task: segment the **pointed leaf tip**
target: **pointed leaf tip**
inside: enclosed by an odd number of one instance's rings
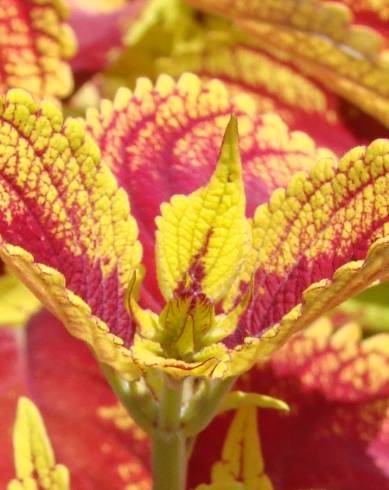
[[[227,134],[230,130],[231,131],[235,133],[238,134],[238,119],[236,114],[232,113],[231,113],[229,121],[226,128],[226,132]]]
[[[160,288],[165,298],[169,300],[175,295],[193,294],[195,291],[200,292],[213,301],[217,302],[224,297],[247,255],[251,242],[250,228],[245,216],[246,200],[241,168],[238,140],[237,119],[233,116],[227,125],[215,171],[206,185],[187,196],[181,195],[173,196],[169,204],[161,204],[162,216],[156,220],[158,228],[156,244],[157,272]]]
[[[236,180],[241,177],[241,162],[239,144],[238,120],[236,114],[231,114],[230,118],[225,131],[220,151],[216,173],[220,167],[226,167],[231,175],[228,181]]]

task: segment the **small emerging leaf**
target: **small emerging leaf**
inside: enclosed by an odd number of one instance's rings
[[[188,196],[175,195],[169,204],[161,204],[162,216],[156,219],[158,228],[156,243],[157,271],[160,288],[166,299],[171,299],[174,295],[202,293],[216,302],[223,297],[240,268],[250,246],[250,232],[248,223],[245,217],[245,197],[242,178],[238,143],[237,122],[234,116],[227,127],[216,169],[208,184]]]
[[[201,348],[203,343],[203,338],[206,334],[215,324],[215,317],[214,306],[204,297],[194,299],[189,296],[169,301],[163,310],[160,316],[160,330],[161,344],[166,352],[172,357],[183,358],[188,355],[192,354]]]

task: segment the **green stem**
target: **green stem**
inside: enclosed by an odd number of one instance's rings
[[[158,428],[164,430],[175,430],[179,428],[181,424],[181,418],[180,420],[183,391],[183,382],[177,382],[173,380],[168,376],[164,376],[164,384],[162,390],[160,402],[160,411]]]
[[[153,490],[184,490],[186,483],[187,460],[186,449],[186,439],[181,428],[181,416],[182,396],[183,386],[182,382],[173,384],[171,379],[165,377],[160,403],[160,410],[158,426],[151,434],[152,452],[153,484]]]
[[[129,383],[121,378],[108,366],[104,364],[100,364],[101,369],[112,389],[127,411],[136,424],[148,433],[153,429],[153,425],[156,418],[157,407],[153,399],[146,393],[139,393],[135,382]]]
[[[204,379],[192,394],[193,385],[186,385],[189,390],[189,402],[184,401],[188,398],[184,394],[184,381],[175,381],[170,376],[166,375],[159,379],[157,393],[151,392],[149,386],[142,380],[130,383],[123,379],[108,366],[101,363],[102,369],[113,390],[136,423],[147,432],[151,440],[152,454],[153,490],[184,490],[186,486],[187,463],[197,435],[205,428],[216,415],[224,397],[234,383],[235,377],[220,381],[210,381]],[[158,404],[154,398],[158,397]]]
[[[192,437],[204,430],[216,415],[222,401],[231,388],[237,377],[232,377],[221,381],[213,381],[211,387],[203,393],[198,397],[195,396],[185,411],[182,417],[182,423],[184,432],[186,437]]]
[[[182,432],[163,433],[157,433],[152,436],[152,458],[153,486],[153,490],[184,490],[186,482],[186,474],[187,462],[185,438]]]

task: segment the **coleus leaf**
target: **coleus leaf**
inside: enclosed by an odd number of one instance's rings
[[[1,258],[12,266],[34,292],[64,323],[73,334],[89,343],[103,360],[115,364],[123,362],[131,370],[127,354],[122,346],[133,334],[130,318],[125,310],[122,297],[141,257],[141,247],[137,239],[137,226],[130,214],[127,197],[123,191],[118,189],[115,180],[106,167],[101,164],[99,150],[85,131],[81,122],[70,119],[63,125],[60,110],[45,100],[39,106],[27,93],[14,89],[0,103],[0,143],[3,150],[0,158],[1,178]],[[112,334],[107,335],[109,328]]]
[[[0,328],[0,412],[1,416],[0,435],[2,450],[0,461],[0,488],[4,488],[15,475],[13,459],[11,428],[15,417],[17,401],[20,396],[28,396],[36,403],[43,417],[57,461],[69,468],[72,490],[93,490],[97,487],[101,490],[120,490],[131,485],[140,490],[151,489],[150,470],[150,457],[147,437],[134,423],[120,404],[104,379],[93,356],[87,347],[67,333],[59,321],[44,310],[33,318],[26,329],[20,330]]]
[[[212,484],[198,486],[195,490],[241,490],[245,489],[250,490],[272,490],[272,484],[266,474],[258,434],[257,415],[255,406],[241,408],[237,411],[231,424],[224,443],[221,460],[214,464],[212,470]]]
[[[252,299],[234,335],[225,341],[235,345],[250,335],[250,328],[257,336],[263,327],[262,348],[279,342],[284,335],[288,335],[308,324],[316,318],[359,291],[363,284],[367,285],[376,279],[386,279],[388,275],[388,216],[387,187],[388,183],[389,143],[384,140],[377,140],[367,148],[357,147],[344,156],[337,165],[333,160],[320,160],[309,175],[296,174],[287,189],[275,191],[267,205],[259,206],[253,220],[253,244],[252,253],[242,274],[231,291],[230,298],[226,300],[225,309],[236,303],[236,294],[240,294],[251,285],[253,271],[255,271]]]
[[[37,0],[26,0],[22,2],[15,0],[3,0],[0,12],[0,58],[2,62],[0,68],[0,92],[4,92],[10,88],[15,87],[23,88],[38,96],[50,96],[65,97],[71,92],[73,85],[72,75],[69,67],[66,62],[74,53],[76,46],[73,33],[65,21],[67,17],[67,10],[62,0],[51,0],[44,2]]]
[[[19,399],[15,424],[14,427],[14,443],[15,467],[17,478],[11,481],[7,486],[7,490],[21,490],[30,488],[43,487],[59,490],[70,490],[68,469],[64,466],[56,463],[51,445],[40,413],[36,406],[27,398],[23,397]]]
[[[160,72],[177,77],[184,71],[194,72],[205,80],[216,78],[222,80],[232,94],[244,92],[255,98],[260,112],[275,112],[285,120],[290,128],[304,131],[312,137],[317,144],[329,147],[338,153],[342,153],[355,144],[354,138],[339,116],[340,110],[338,98],[289,64],[279,61],[264,50],[256,46],[250,39],[235,29],[225,25],[215,26],[211,25],[204,28],[198,27],[197,39],[196,43],[178,43],[173,53],[159,58],[155,62]]]
[[[220,14],[231,19],[243,29],[253,35],[256,41],[256,45],[278,58],[291,63],[304,73],[316,79],[333,91],[352,102],[368,113],[381,120],[384,124],[389,125],[388,104],[389,69],[383,40],[379,33],[365,26],[352,25],[352,16],[349,10],[344,6],[329,2],[314,0],[278,2],[252,0],[244,3],[233,0],[218,1],[208,0],[191,0],[188,2],[197,7]]]
[[[161,206],[161,216],[157,218],[156,255],[159,286],[166,300],[171,299],[176,291],[180,294],[191,291],[203,294],[215,302],[222,298],[234,279],[251,246],[251,239],[249,225],[245,217],[245,200],[238,143],[237,121],[234,117],[227,126],[217,167],[208,184],[188,196],[175,195],[170,203]]]
[[[261,410],[259,415],[262,452],[266,472],[276,490],[297,490],[303,488],[330,488],[346,490],[363,490],[367,488],[389,489],[389,463],[388,459],[389,429],[387,410],[389,403],[388,351],[389,337],[385,334],[376,335],[366,340],[361,340],[361,329],[355,324],[349,323],[336,331],[327,319],[321,319],[316,324],[294,337],[266,363],[261,363],[243,376],[237,384],[240,389],[265,393],[285,400],[292,409],[287,415],[275,410]],[[229,418],[225,416],[218,418],[200,435],[192,456],[190,471],[190,486],[195,486],[211,474],[211,466],[218,463],[222,445],[228,442],[222,440],[229,423]],[[241,460],[235,456],[235,466]]]
[[[337,117],[336,112],[336,104],[328,94],[316,87],[306,78],[283,65],[259,50],[243,44],[216,48],[211,42],[207,44],[208,50],[200,53],[184,53],[180,56],[165,58],[160,62],[161,70],[174,76],[185,70],[197,73],[202,79],[207,80],[217,78],[223,81],[232,93],[245,92],[254,97],[258,106],[258,110],[264,113],[275,112],[283,118],[291,129],[304,131],[315,140],[318,145],[327,146],[339,154],[345,151],[356,143],[353,136]],[[258,64],[268,71],[269,78],[262,80],[255,75],[261,75],[254,68]]]

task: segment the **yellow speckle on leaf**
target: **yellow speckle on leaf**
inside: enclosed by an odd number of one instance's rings
[[[2,63],[0,69],[0,92],[5,92],[10,88],[23,88],[37,96],[44,96],[65,97],[70,93],[73,87],[72,73],[66,60],[73,56],[76,50],[76,42],[74,34],[69,25],[65,22],[68,15],[67,9],[63,0],[49,0],[45,2],[38,0],[31,0],[26,8],[16,0],[3,0],[0,9],[0,16],[2,21],[0,31],[0,48],[2,55]]]

